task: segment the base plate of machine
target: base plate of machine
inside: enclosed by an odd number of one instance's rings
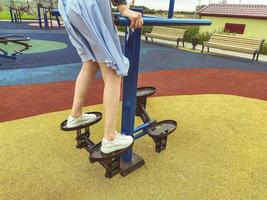
[[[121,158],[120,165],[120,173],[122,176],[126,176],[137,169],[141,167],[145,164],[145,162],[141,157],[134,153],[132,155],[132,161],[128,163],[124,162]]]

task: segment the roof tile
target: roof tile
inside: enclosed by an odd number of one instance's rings
[[[236,17],[255,18],[262,18],[267,19],[267,5],[244,4],[211,4],[206,6],[197,13],[200,15],[218,16],[231,17]]]

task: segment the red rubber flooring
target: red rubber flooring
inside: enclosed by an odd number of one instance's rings
[[[161,96],[181,95],[204,94],[228,94],[267,100],[267,72],[261,72],[223,69],[204,68],[200,69],[180,69],[174,70],[140,73],[139,78],[139,86],[153,86],[157,88],[157,92],[156,95]],[[0,94],[1,102],[0,107],[1,113],[0,118],[0,122],[12,120],[36,115],[46,113],[63,110],[71,108],[74,90],[74,81],[69,81],[67,82],[63,82],[43,84],[25,85],[0,87]],[[95,80],[89,92],[85,105],[90,105],[102,103],[102,98],[103,84],[102,80]]]

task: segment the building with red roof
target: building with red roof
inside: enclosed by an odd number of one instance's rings
[[[267,5],[231,4],[211,4],[204,7],[197,12],[201,19],[211,19],[213,23],[208,27],[200,27],[200,32],[205,32],[222,31],[234,33],[241,34],[248,37],[252,37],[261,39],[266,38],[267,40]]]

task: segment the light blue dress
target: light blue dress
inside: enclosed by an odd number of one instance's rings
[[[59,0],[58,4],[58,8],[60,13],[63,18],[67,32],[72,43],[76,49],[83,62],[86,61],[91,60],[95,62],[105,62],[108,66],[115,70],[118,75],[125,76],[127,75],[129,67],[129,62],[127,58],[123,55],[117,30],[113,22],[113,18],[111,8],[110,0]]]

